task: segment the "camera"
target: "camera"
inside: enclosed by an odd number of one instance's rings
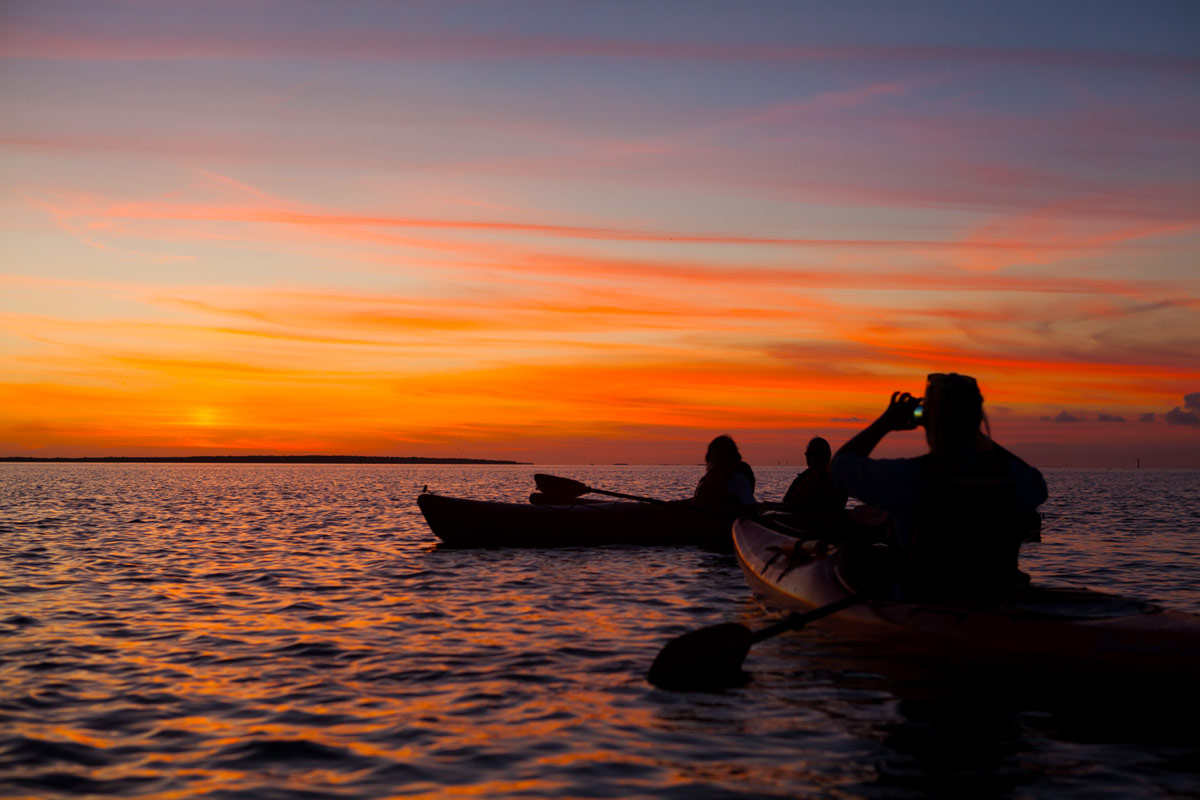
[[[916,405],[913,410],[912,419],[914,426],[923,426],[924,422],[924,398],[918,398],[916,401]]]

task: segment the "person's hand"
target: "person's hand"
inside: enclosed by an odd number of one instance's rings
[[[889,430],[898,431],[911,430],[917,427],[917,423],[913,415],[914,410],[921,403],[921,398],[913,397],[909,392],[893,392],[889,405],[880,418]]]

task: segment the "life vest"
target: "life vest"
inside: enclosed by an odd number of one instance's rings
[[[698,482],[692,501],[693,506],[707,510],[735,512],[741,504],[740,500],[731,493],[729,487],[730,482],[737,473],[747,476],[753,493],[756,481],[753,471],[746,462],[740,461],[734,465],[716,465],[709,468]]]
[[[1018,550],[1028,536],[1029,513],[1020,508],[1006,455],[984,454],[979,463],[969,468],[949,463],[931,454],[918,458],[921,473],[917,509],[901,575],[901,588],[906,599],[992,602],[1004,598],[1016,588],[1018,571]]]

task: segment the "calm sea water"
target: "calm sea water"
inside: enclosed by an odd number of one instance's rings
[[[0,465],[0,794],[13,797],[278,798],[359,797],[619,798],[851,797],[1184,797],[1200,791],[1200,747],[1186,703],[1121,703],[1131,686],[1113,685],[1068,700],[1062,687],[1007,687],[993,678],[907,664],[812,629],[756,645],[747,660],[748,685],[715,693],[673,693],[649,687],[643,673],[665,640],[695,627],[729,620],[760,626],[771,618],[753,602],[733,557],[694,549],[454,550],[439,548],[414,504],[423,484],[443,494],[522,501],[532,489],[533,467],[149,465]],[[1038,581],[1093,586],[1200,613],[1200,471],[1051,471],[1046,541],[1027,547],[1022,564]],[[605,488],[664,497],[688,495],[700,472],[696,467],[537,467]],[[795,469],[759,468],[759,498],[779,499]]]

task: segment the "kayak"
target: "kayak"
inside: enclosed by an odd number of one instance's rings
[[[474,500],[425,493],[419,496],[417,502],[431,530],[447,545],[469,547],[565,547],[611,545],[696,545],[729,551],[731,520],[724,516],[696,511],[685,503],[649,503],[584,500],[548,504],[544,498],[529,504]]]
[[[1078,674],[1105,673],[1192,676],[1200,672],[1200,615],[1167,609],[1151,603],[1083,589],[1028,586],[1003,603],[983,606],[962,604],[873,600],[853,605],[816,623],[822,628],[897,650],[948,655],[955,659],[999,665],[1016,664],[1024,669],[1075,670]],[[780,551],[781,546],[793,547],[798,540],[750,520],[737,520],[733,526],[733,546],[739,562],[752,590],[767,608],[801,613],[839,601],[855,593],[844,579],[847,571],[836,547],[799,548],[797,557]]]

